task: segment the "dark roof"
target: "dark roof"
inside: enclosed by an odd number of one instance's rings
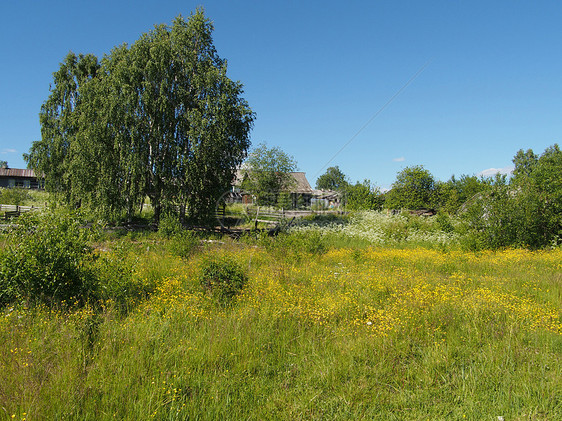
[[[20,177],[35,178],[35,174],[33,170],[31,169],[27,169],[5,168],[0,168],[0,176],[7,177]]]

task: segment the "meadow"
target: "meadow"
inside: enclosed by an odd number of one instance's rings
[[[562,420],[562,250],[529,250],[467,251],[457,235],[444,228],[448,221],[408,224],[401,218],[375,224],[383,216],[362,214],[352,223],[327,222],[324,227],[306,223],[278,236],[250,235],[237,240],[213,236],[202,237],[172,229],[162,233],[105,234],[91,240],[89,268],[101,281],[97,299],[84,302],[34,303],[28,301],[6,305],[0,313],[0,419],[37,420],[72,419],[80,420],[199,419],[297,420],[301,419],[438,420]],[[202,280],[210,262],[245,278],[239,294],[217,297]]]

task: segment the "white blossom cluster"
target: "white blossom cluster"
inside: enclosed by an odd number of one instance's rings
[[[327,223],[311,221],[304,221],[291,228],[291,232],[303,232],[318,231],[326,234],[331,233],[348,236],[354,238],[366,240],[373,244],[418,244],[449,245],[458,241],[461,236],[457,233],[443,232],[433,218],[424,218],[420,217],[410,218],[401,214],[395,215],[377,211],[363,211],[352,214],[347,220]]]

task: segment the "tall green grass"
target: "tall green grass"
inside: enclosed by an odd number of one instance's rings
[[[96,243],[98,278],[113,289],[97,302],[75,308],[13,304],[3,308],[0,317],[0,419],[74,419],[78,420],[141,419],[245,419],[486,420],[562,420],[562,312],[561,251],[508,250],[499,252],[466,252],[459,249],[374,247],[362,242],[360,247],[340,247],[322,234],[300,233],[232,241],[199,242],[187,255],[179,256],[173,244],[185,235],[174,230],[169,235],[157,234],[134,238],[106,239]],[[234,261],[248,282],[227,307],[208,294],[200,279],[207,261]],[[129,293],[135,284],[148,286],[141,294]]]

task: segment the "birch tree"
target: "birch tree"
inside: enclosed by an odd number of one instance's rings
[[[112,216],[124,213],[130,218],[147,195],[151,199],[157,222],[163,210],[174,212],[195,220],[204,220],[214,211],[215,203],[230,186],[236,170],[245,158],[250,144],[249,134],[253,124],[254,115],[244,98],[241,83],[230,80],[227,75],[227,62],[218,56],[212,40],[213,25],[199,8],[188,20],[178,16],[170,26],[158,25],[131,45],[122,45],[115,48],[99,62],[92,56],[68,57],[55,75],[55,87],[42,109],[42,139],[34,144],[26,158],[30,167],[45,174],[47,190],[63,192],[66,203],[76,203]]]

